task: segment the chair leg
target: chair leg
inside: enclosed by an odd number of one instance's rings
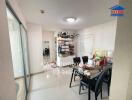
[[[108,95],[109,97],[110,86],[108,84]]]
[[[101,88],[101,100],[103,98],[102,93],[102,85]]]
[[[75,70],[74,75],[74,83],[76,80],[77,72]]]
[[[69,87],[71,88],[72,81],[74,73],[74,69],[73,69],[71,78],[70,82],[70,86]]]
[[[76,78],[76,74],[75,72],[74,79],[74,83]]]
[[[95,94],[95,100],[97,100],[97,96]]]
[[[80,81],[79,92],[79,96],[81,93],[81,89],[82,85]]]
[[[88,100],[92,99],[91,98],[91,95],[90,86],[89,84],[88,93]]]

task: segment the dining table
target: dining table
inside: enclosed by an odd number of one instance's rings
[[[102,70],[100,70],[97,68],[93,66],[92,66],[85,68],[79,66],[81,65],[76,65],[78,66],[74,66],[72,70],[72,73],[70,82],[70,86],[69,86],[71,89],[71,83],[72,85],[73,78],[75,74],[78,74],[79,77],[82,78],[80,77],[85,77],[89,79],[92,79],[96,77],[100,74]]]
[[[70,86],[69,86],[71,89],[71,85],[75,74],[79,74],[78,75],[80,78],[80,80],[84,78],[90,81],[91,80],[92,81],[94,79],[98,78],[99,76],[103,71],[106,67],[110,67],[113,65],[111,64],[107,63],[109,64],[103,66],[102,68],[102,66],[98,66],[84,65],[83,66],[77,65],[73,66],[72,71],[71,79],[70,82]],[[91,96],[90,97],[91,92],[90,94],[90,88],[91,88],[89,84],[88,89],[88,100],[90,100]]]

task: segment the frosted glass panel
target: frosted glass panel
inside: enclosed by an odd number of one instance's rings
[[[8,22],[9,32],[10,42],[11,50],[12,58],[14,73],[14,77],[16,86],[17,96],[17,100],[25,100],[26,94],[25,81],[24,70],[23,55],[22,45],[21,38],[20,25],[18,21],[13,15],[10,11],[11,10],[7,9],[7,16]]]
[[[20,77],[24,75],[23,64],[22,50],[21,39],[20,30],[20,26],[18,22],[15,18],[11,13],[11,12],[8,11],[10,10],[7,10],[8,18],[9,31],[10,41],[12,56],[13,64],[14,72],[14,76],[15,78]]]

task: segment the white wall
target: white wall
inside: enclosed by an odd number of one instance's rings
[[[13,71],[12,60],[11,53],[10,44],[9,37],[8,26],[7,22],[6,9],[5,0],[0,0],[0,100],[16,100],[16,91],[14,78]]]
[[[132,20],[131,22],[132,15],[131,10],[132,12],[132,0],[120,0],[120,4],[127,8],[125,10],[125,15],[122,17],[118,17],[117,29],[116,38],[115,47],[114,60],[114,64],[112,74],[111,90],[110,93],[110,100],[132,100],[132,58],[131,60],[132,56]]]
[[[84,51],[88,51],[89,49],[90,48],[91,48],[89,52],[90,53],[92,52],[94,48],[96,49],[111,50],[113,51],[114,49],[115,40],[116,30],[117,21],[116,20],[112,20],[114,21],[107,22],[103,24],[98,25],[91,27],[85,29],[78,32],[79,34],[79,36],[77,40],[78,41],[77,44],[77,52],[78,56],[81,56],[86,55],[86,54],[84,54],[82,54],[86,52],[82,52]],[[91,54],[87,54],[88,55],[89,55]],[[92,42],[94,43],[91,43]]]
[[[50,62],[55,62],[55,55],[56,51],[55,46],[55,41],[54,32],[43,32],[43,41],[49,41],[50,55]]]
[[[43,62],[43,58],[42,53],[43,55],[42,51],[43,53],[42,46],[42,30],[41,26],[36,24],[30,23],[27,24],[28,30],[28,41],[29,45],[28,43],[29,47],[29,51],[30,65],[30,72],[33,73],[42,72],[43,70],[43,65],[42,67]]]
[[[131,71],[129,75],[129,78],[127,91],[127,98],[126,96],[127,100],[131,100],[132,98],[132,66],[130,70]]]

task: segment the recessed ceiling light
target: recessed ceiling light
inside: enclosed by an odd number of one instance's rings
[[[71,23],[72,23],[76,22],[76,18],[72,17],[68,17],[70,18],[66,18],[66,22]]]

